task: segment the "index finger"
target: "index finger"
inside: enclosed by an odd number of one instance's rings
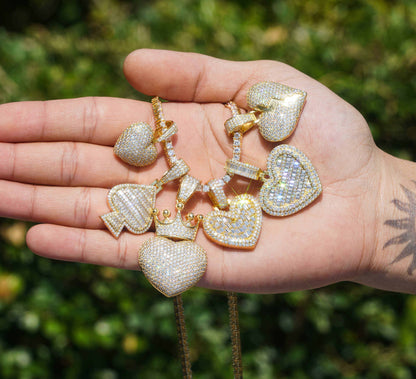
[[[224,60],[200,54],[148,49],[141,49],[133,52],[126,58],[124,65],[124,73],[129,82],[139,91],[148,95],[157,95],[172,101],[195,102],[217,102],[224,103],[232,100],[242,107],[246,107],[245,95],[250,86],[258,82],[265,81],[275,81],[289,86],[298,88],[311,87],[316,81],[292,67],[283,63],[275,61],[266,61],[236,62]]]
[[[148,103],[139,101],[116,98],[98,97],[85,97],[73,99],[41,101],[30,101],[10,103],[0,105],[0,141],[5,142],[57,141],[74,141],[92,143],[104,145],[113,145],[121,131],[133,122],[140,121],[152,122],[152,110]]]

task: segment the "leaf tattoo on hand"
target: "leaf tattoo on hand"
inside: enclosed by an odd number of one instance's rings
[[[409,256],[412,256],[412,261],[409,266],[407,271],[410,276],[416,268],[416,231],[415,227],[416,211],[416,193],[401,185],[401,187],[407,198],[408,203],[397,199],[392,200],[392,202],[399,211],[406,213],[406,218],[386,220],[384,224],[399,230],[403,230],[403,233],[390,239],[384,244],[383,249],[393,245],[397,245],[406,244],[406,245],[398,256],[393,260],[392,264],[397,262]],[[416,181],[412,181],[416,185]]]

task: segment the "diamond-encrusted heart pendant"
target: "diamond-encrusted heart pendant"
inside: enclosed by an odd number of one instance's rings
[[[289,137],[296,127],[306,99],[306,92],[274,82],[262,82],[256,84],[250,88],[247,94],[247,102],[249,106],[255,110],[262,112],[259,117],[257,123],[259,127],[259,131],[263,137],[268,141],[274,142],[281,141]]]
[[[175,242],[164,237],[155,236],[149,239],[142,246],[139,252],[139,264],[141,269],[149,282],[160,292],[168,297],[176,296],[194,286],[201,278],[206,271],[207,263],[207,255],[203,248],[191,241],[183,241]]]
[[[206,234],[210,239],[219,244],[228,247],[232,247],[246,249],[251,249],[255,247],[260,233],[262,221],[262,210],[257,200],[252,196],[248,194],[243,194],[235,197],[231,200],[229,211],[215,210],[206,215],[203,222],[204,230]]]
[[[108,202],[112,212],[106,214],[100,217],[106,226],[116,239],[118,238],[124,226],[131,232],[135,234],[141,234],[147,231],[151,225],[153,220],[153,210],[155,205],[156,187],[151,185],[125,184],[121,184],[113,187],[108,194]]]
[[[260,203],[263,210],[267,213],[274,216],[287,216],[295,213],[305,207],[318,197],[322,189],[319,178],[314,168],[308,158],[299,150],[293,146],[285,145],[279,145],[272,150],[268,158],[267,165],[267,173],[269,178],[265,180],[260,192]]]
[[[133,166],[142,167],[151,164],[156,160],[157,152],[153,139],[154,137],[152,128],[146,122],[138,122],[125,129],[118,139],[114,147],[114,153],[125,162]]]

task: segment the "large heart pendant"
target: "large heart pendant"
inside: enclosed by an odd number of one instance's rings
[[[140,123],[133,124],[122,132],[114,147],[114,153],[125,162],[134,166],[140,167],[148,165],[154,162],[157,156],[157,150],[153,142],[153,132],[151,127],[145,122],[138,122]]]
[[[251,249],[255,247],[260,234],[262,219],[262,211],[260,206],[254,197],[248,194],[242,194],[234,198],[231,202],[229,211],[215,210],[206,215],[203,222],[204,231],[209,238],[215,242],[223,246],[247,249]]]
[[[155,206],[156,187],[151,185],[125,184],[121,184],[113,187],[108,194],[108,202],[112,212],[106,214],[101,217],[106,226],[116,239],[118,238],[124,226],[131,232],[135,234],[141,234],[147,231],[151,225],[153,220],[153,210]]]
[[[321,193],[322,187],[318,176],[314,168],[308,158],[299,150],[293,146],[285,145],[279,145],[272,150],[268,158],[267,165],[267,172],[269,176],[265,181],[260,191],[260,203],[263,210],[267,213],[274,216],[286,216],[297,212],[308,205]]]
[[[200,246],[193,242],[189,241],[183,241],[175,242],[163,237],[156,236],[146,241],[142,246],[139,252],[139,264],[148,281],[160,292],[168,297],[176,296],[187,290],[196,284],[201,278],[206,271],[207,263],[207,259],[206,252]]]
[[[274,142],[281,141],[289,137],[296,127],[306,99],[306,92],[274,82],[261,82],[251,87],[247,94],[247,102],[250,107],[254,109],[262,112],[257,123],[259,127],[259,131],[263,137],[268,141]]]

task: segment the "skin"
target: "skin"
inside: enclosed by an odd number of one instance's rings
[[[274,81],[307,91],[307,101],[295,132],[284,143],[296,146],[308,156],[318,173],[322,184],[322,194],[309,206],[297,214],[281,219],[264,214],[262,231],[256,248],[251,251],[224,248],[209,241],[201,230],[195,241],[207,251],[209,264],[206,273],[198,285],[216,289],[258,293],[276,293],[320,287],[339,281],[353,281],[383,289],[415,293],[415,279],[407,270],[411,257],[392,263],[404,247],[399,245],[383,246],[397,231],[384,225],[385,220],[399,217],[399,210],[389,204],[392,199],[407,199],[399,184],[412,188],[411,173],[415,164],[393,158],[376,147],[367,124],[359,112],[320,83],[289,66],[275,61],[231,62],[197,54],[151,50],[137,50],[127,57],[124,66],[125,77],[141,93],[169,100],[164,106],[166,119],[175,121],[180,129],[173,142],[177,155],[185,160],[191,168],[190,174],[205,182],[223,175],[224,162],[231,156],[231,140],[224,131],[224,121],[231,116],[223,104],[231,100],[247,110],[245,95],[252,85],[261,81]],[[126,165],[113,154],[112,146],[125,128],[137,120],[154,124],[150,103],[124,99],[92,97],[77,99],[12,103],[0,105],[0,216],[38,222],[27,234],[27,245],[35,253],[48,258],[138,270],[137,253],[140,245],[154,234],[150,232],[138,236],[124,231],[116,241],[105,228],[99,216],[109,212],[106,196],[112,186],[122,183],[150,184],[168,169],[161,152],[153,165],[140,169]],[[254,128],[244,136],[242,160],[264,168],[267,156],[275,144],[266,143]],[[174,210],[176,185],[171,185],[157,198],[157,208]],[[211,209],[210,200],[198,195],[189,202],[185,210],[205,214]],[[247,183],[231,182],[237,193],[244,192]]]

